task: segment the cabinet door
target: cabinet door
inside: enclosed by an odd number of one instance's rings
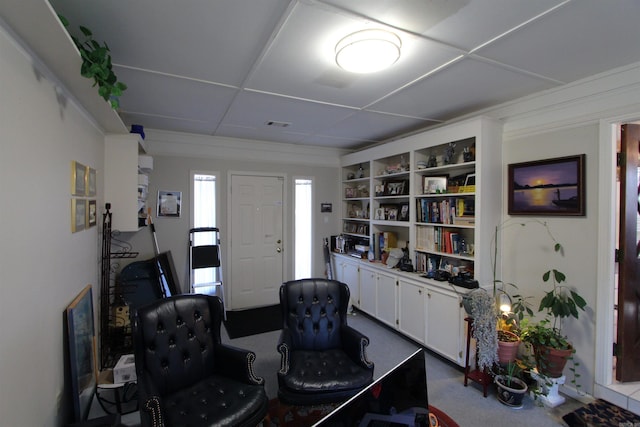
[[[351,297],[350,301],[352,305],[358,307],[359,305],[359,269],[358,264],[346,261],[342,261],[341,266],[338,270],[340,271],[340,275],[338,276],[338,280],[348,285],[350,292]]]
[[[414,340],[423,344],[425,343],[425,321],[426,311],[425,300],[426,292],[424,286],[419,284],[400,279],[398,289],[398,312],[399,324],[398,326],[400,331]]]
[[[460,304],[458,298],[455,294],[435,288],[427,287],[426,334],[426,345],[431,349],[457,363],[462,365],[461,342],[461,336],[460,332],[461,328],[462,317]]]
[[[360,304],[359,308],[372,316],[376,316],[376,293],[377,273],[374,271],[367,268],[360,268]]]
[[[376,296],[377,300],[376,315],[379,320],[394,328],[397,328],[396,301],[396,297],[397,289],[395,276],[382,273],[378,273],[377,277]]]

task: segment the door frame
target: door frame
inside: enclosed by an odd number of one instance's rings
[[[639,112],[600,120],[599,126],[598,175],[598,232],[597,241],[598,249],[596,314],[598,319],[596,323],[596,336],[594,384],[594,397],[611,398],[611,393],[620,393],[610,387],[614,384],[613,373],[613,357],[612,344],[615,340],[614,331],[614,304],[616,304],[614,289],[611,285],[615,279],[616,222],[618,213],[612,206],[616,206],[618,196],[614,190],[616,183],[616,150],[617,128],[621,124],[640,120]]]
[[[289,205],[289,179],[287,173],[283,173],[252,171],[245,171],[229,170],[227,174],[227,227],[228,233],[226,245],[228,255],[232,253],[232,238],[231,234],[233,217],[232,208],[232,177],[235,175],[260,177],[258,176],[281,178],[283,179],[283,198],[282,221],[282,228],[284,248],[283,263],[283,281],[289,280],[287,278],[291,276],[291,261],[288,252],[292,250],[293,245],[290,239],[289,226],[289,211],[291,208]],[[232,296],[231,287],[233,282],[232,271],[233,260],[230,255],[226,261],[227,269],[224,273],[228,297],[228,309],[234,309],[234,304]]]

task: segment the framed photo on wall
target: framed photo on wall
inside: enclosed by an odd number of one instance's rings
[[[86,223],[86,211],[87,201],[83,199],[71,199],[71,229],[72,233],[84,230]]]
[[[85,196],[86,192],[86,183],[87,167],[84,165],[76,161],[71,161],[71,194],[74,196]]]
[[[585,154],[512,164],[508,164],[508,215],[585,216]]]
[[[182,193],[178,191],[158,191],[157,212],[157,217],[180,217],[181,213],[181,209]]]

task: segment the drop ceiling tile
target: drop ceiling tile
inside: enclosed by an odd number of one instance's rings
[[[629,29],[638,27],[640,16],[640,0],[618,0],[611,2],[596,0],[581,0],[569,3],[551,14],[542,18],[534,25],[526,26],[509,36],[478,51],[478,54],[507,64],[565,82],[570,82],[614,68],[637,62],[640,57],[640,42],[638,37],[630,37]]]
[[[347,72],[339,68],[335,62],[335,46],[340,39],[355,31],[380,26],[325,9],[299,3],[278,35],[265,58],[260,63],[247,83],[247,88],[278,93],[298,98],[319,100],[325,102],[355,107],[363,107],[397,88],[415,79],[457,56],[457,51],[407,33],[397,32],[402,40],[402,54],[399,60],[389,69],[377,73],[367,74],[359,74]]]
[[[399,7],[398,0],[322,0],[322,2],[345,10],[349,10],[359,14],[393,26],[424,35],[451,45],[467,50],[473,49],[483,43],[490,40],[529,19],[561,3],[564,0],[484,0],[480,1],[464,0],[404,0]]]
[[[422,120],[414,118],[391,115],[368,111],[361,111],[330,127],[324,129],[318,133],[324,136],[350,138],[358,140],[366,140],[379,142],[396,135],[412,131],[413,130],[436,124],[436,122]]]
[[[467,58],[449,67],[446,72],[438,73],[372,106],[372,110],[398,113],[410,116],[438,120],[448,120],[454,117],[512,99],[518,98],[534,92],[551,88],[551,83],[524,75],[487,63]],[[461,82],[472,82],[472,84],[461,84]]]
[[[244,0],[222,1],[198,0],[183,1],[163,0],[105,0],[88,2],[84,0],[51,0],[53,7],[71,21],[71,28],[77,33],[77,25],[84,25],[92,30],[97,40],[108,40],[115,63],[207,80],[220,83],[239,86],[259,54],[288,4],[289,0]]]
[[[222,124],[216,131],[216,136],[225,137],[245,139],[266,141],[288,143],[295,144],[299,143],[304,138],[305,134],[290,133],[286,132],[281,128],[268,128],[262,127],[258,128],[227,125]]]
[[[225,114],[227,104],[231,102],[237,91],[236,89],[180,78],[117,67],[116,71],[120,80],[128,85],[121,98],[121,109],[127,112],[140,113],[147,115],[162,116],[214,123],[219,122]]]
[[[290,123],[288,127],[284,129],[288,132],[312,133],[325,126],[339,121],[354,113],[352,109],[305,101],[255,92],[245,91],[236,98],[224,121],[224,125],[242,126],[263,129],[274,129],[265,123],[272,121]]]

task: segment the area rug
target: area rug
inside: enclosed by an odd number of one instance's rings
[[[282,329],[282,319],[280,305],[273,305],[254,309],[227,311],[227,320],[223,322],[228,334],[231,339],[263,333]]]
[[[597,400],[563,416],[563,420],[567,423],[569,427],[624,427],[628,426],[631,427],[640,425],[640,416],[601,399]]]

